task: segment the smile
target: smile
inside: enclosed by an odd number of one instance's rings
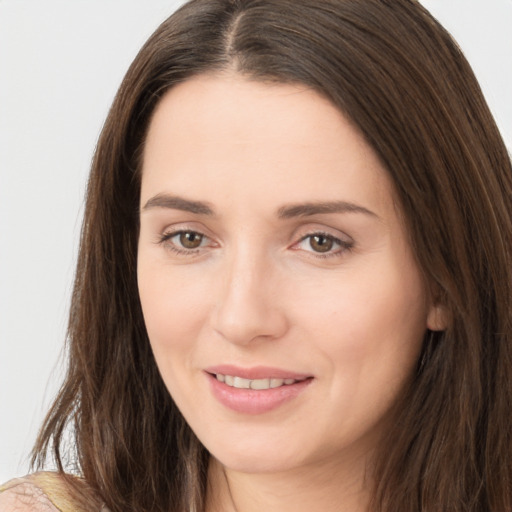
[[[209,368],[204,372],[208,379],[210,389],[213,395],[220,404],[234,412],[253,415],[266,413],[278,408],[291,401],[307,390],[314,379],[313,375],[301,374],[281,369],[266,367],[242,368],[229,365],[221,365]]]
[[[286,378],[287,379],[279,378],[246,379],[238,376],[226,375],[218,373],[215,376],[218,381],[225,384],[230,387],[241,389],[264,390],[278,388],[282,386],[291,385],[306,379],[304,378],[300,379]]]

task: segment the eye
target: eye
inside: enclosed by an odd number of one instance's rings
[[[186,231],[175,235],[173,238],[177,238],[182,246],[187,249],[195,249],[201,246],[204,236],[199,233],[190,231],[190,232]]]
[[[318,255],[318,257],[324,257],[340,255],[347,250],[350,250],[353,246],[353,241],[344,241],[327,233],[317,232],[305,236],[296,244],[295,248]]]
[[[205,246],[209,243],[209,238],[203,234],[196,231],[188,230],[180,230],[178,231],[164,233],[159,240],[159,243],[179,254],[184,254],[193,252]]]
[[[334,239],[325,235],[321,234],[315,234],[308,237],[310,246],[315,252],[324,253],[328,252],[332,250],[336,243]]]

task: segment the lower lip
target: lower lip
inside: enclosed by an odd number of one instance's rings
[[[256,415],[271,411],[277,408],[296,397],[307,388],[312,381],[311,378],[288,385],[263,390],[241,389],[232,387],[221,382],[213,375],[207,374],[213,394],[218,401],[226,407],[236,412],[240,413]]]

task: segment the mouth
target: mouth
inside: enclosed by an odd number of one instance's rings
[[[265,367],[255,367],[248,369],[227,365],[220,366],[207,368],[204,372],[208,378],[213,396],[224,406],[238,413],[249,414],[260,414],[269,412],[291,401],[303,393],[315,378],[310,375],[297,373],[281,369]]]
[[[292,378],[275,378],[273,377],[257,379],[250,379],[232,375],[227,375],[219,373],[215,374],[212,374],[218,381],[230,387],[239,389],[265,390],[278,388],[284,386],[289,386],[306,380],[312,377]]]

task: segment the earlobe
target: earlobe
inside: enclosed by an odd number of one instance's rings
[[[432,331],[442,331],[446,330],[450,323],[450,313],[444,305],[436,304],[438,305],[432,305],[428,314],[427,319],[427,328]]]

